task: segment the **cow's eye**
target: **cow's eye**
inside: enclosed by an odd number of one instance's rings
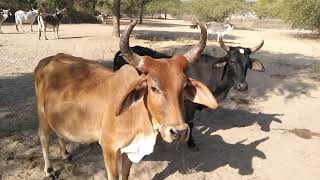
[[[156,87],[151,87],[151,90],[155,93],[160,94],[160,90]]]

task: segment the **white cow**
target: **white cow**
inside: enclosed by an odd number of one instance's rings
[[[108,16],[108,14],[100,12],[100,13],[97,17],[100,21],[101,19],[101,21],[105,26],[107,24]]]
[[[24,31],[23,28],[23,23],[30,23],[31,27],[31,33],[33,30],[32,26],[36,19],[38,15],[39,9],[33,9],[27,12],[20,10],[16,11],[15,14],[16,30],[19,32],[18,26],[19,24],[22,30],[23,31]]]
[[[3,22],[7,19],[9,15],[11,16],[10,10],[8,9],[9,10],[4,10],[0,11],[0,33],[2,33],[1,27]]]
[[[224,35],[228,33],[233,30],[234,27],[233,24],[229,23],[225,24],[214,22],[210,22],[206,24],[208,31],[209,34],[217,34],[217,42],[219,42],[220,36],[223,40]]]

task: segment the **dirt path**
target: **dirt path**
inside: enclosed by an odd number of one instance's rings
[[[194,135],[201,150],[197,152],[191,152],[184,146],[169,145],[159,141],[153,154],[145,158],[141,163],[133,165],[131,179],[248,179],[277,180],[290,179],[299,180],[303,179],[314,180],[320,178],[320,121],[317,114],[320,109],[320,39],[312,40],[308,35],[288,30],[275,30],[254,29],[250,30],[234,30],[231,35],[225,36],[225,40],[231,45],[255,46],[264,38],[265,46],[253,56],[264,62],[266,73],[248,72],[249,91],[245,93],[232,91],[227,100],[220,104],[220,108],[215,111],[202,112],[197,115],[196,128]],[[37,40],[37,33],[16,33],[14,25],[2,27],[4,34],[0,34],[0,179],[40,179],[44,177],[42,155],[37,134],[37,121],[32,74],[34,68],[40,59],[61,52],[100,61],[108,66],[118,48],[118,39],[111,36],[112,27],[93,24],[69,25],[62,24],[61,29],[61,35],[63,39],[53,40],[53,32],[48,32],[49,41]],[[171,54],[184,51],[198,39],[198,30],[190,29],[185,22],[176,20],[159,21],[155,20],[147,20],[145,25],[135,27],[131,41],[131,45],[142,45]],[[66,164],[60,160],[58,143],[54,136],[50,150],[54,167],[63,179],[102,179],[106,174],[100,147],[96,145],[81,145],[73,143],[68,143],[68,148],[75,158],[70,163]],[[206,52],[216,56],[225,54],[215,43],[215,36],[211,35]]]

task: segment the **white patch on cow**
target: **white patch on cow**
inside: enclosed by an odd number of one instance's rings
[[[242,54],[244,54],[244,49],[241,49],[240,47],[239,52]]]
[[[140,68],[143,66],[144,62],[143,58],[139,63],[137,67]]]
[[[146,155],[148,155],[152,153],[154,149],[154,147],[156,140],[157,133],[155,133],[148,136],[145,136],[141,134],[137,135],[133,141],[127,146],[123,148],[121,148],[120,152],[122,153],[126,153],[128,157],[132,162],[137,163]]]
[[[122,56],[121,52],[119,55],[120,56]]]

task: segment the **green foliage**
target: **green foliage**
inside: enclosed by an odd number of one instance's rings
[[[260,0],[254,5],[254,9],[256,13],[260,18],[269,17],[281,18],[291,23],[295,27],[305,28],[315,30],[320,30],[320,0]]]
[[[0,10],[1,8],[4,9],[11,9],[12,13],[13,12],[20,9],[29,10],[33,7],[35,7],[37,6],[37,2],[36,1],[38,0],[0,0]]]
[[[199,19],[207,21],[211,21],[222,22],[232,14],[235,13],[239,13],[246,12],[249,8],[249,4],[244,0],[192,0],[184,3],[184,6],[182,10],[183,12],[197,16]]]
[[[152,1],[146,5],[146,13],[149,14],[157,14],[166,13],[170,14],[175,15],[181,12],[182,2],[179,0],[154,0]]]

